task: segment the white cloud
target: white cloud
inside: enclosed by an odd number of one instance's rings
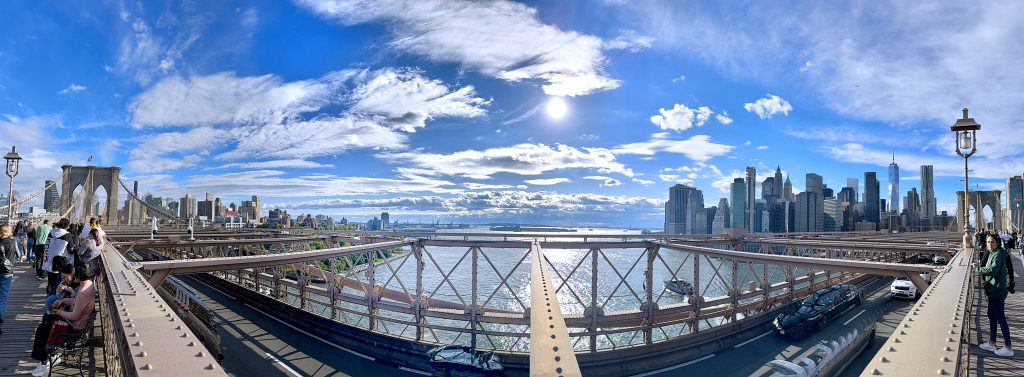
[[[413,168],[420,169],[424,174],[460,176],[476,179],[486,179],[497,173],[511,173],[521,175],[539,175],[549,171],[574,168],[591,169],[604,173],[617,173],[632,177],[633,172],[622,164],[616,161],[615,155],[611,151],[601,148],[584,148],[580,149],[560,144],[553,147],[543,144],[520,144],[508,147],[493,148],[484,150],[466,150],[448,154],[425,153],[419,151],[391,154],[385,157],[397,162],[409,162]]]
[[[687,78],[686,77],[685,75],[680,75],[672,80],[672,83],[675,83],[683,81]]]
[[[511,215],[521,215],[534,220],[548,217],[565,218],[566,223],[581,219],[589,223],[594,223],[593,217],[618,216],[625,212],[662,216],[662,200],[654,198],[600,195],[587,193],[563,194],[541,191],[537,192],[523,191],[470,191],[458,193],[448,197],[434,195],[428,196],[384,198],[378,199],[329,199],[273,204],[268,205],[283,208],[310,209],[346,208],[377,208],[444,213],[453,216],[472,216],[490,218],[506,218]]]
[[[572,182],[567,178],[563,178],[559,177],[561,178],[539,179],[525,180],[524,182],[531,185],[543,186],[552,185],[563,183]]]
[[[627,29],[622,31],[615,39],[604,42],[603,47],[610,50],[626,50],[630,52],[635,53],[651,47],[655,39],[648,36],[639,35],[635,30]]]
[[[673,182],[679,179],[680,177],[679,175],[669,174],[659,174],[658,176],[662,181],[667,182]]]
[[[586,176],[582,179],[602,181],[600,186],[604,187],[608,187],[619,186],[622,182],[616,179],[610,177],[604,176]]]
[[[334,165],[321,163],[300,159],[287,159],[285,160],[277,160],[242,163],[231,163],[220,166],[221,169],[235,168],[248,169],[267,169],[290,168],[324,168],[333,167]]]
[[[66,88],[59,91],[58,90],[58,94],[67,94],[81,92],[86,91],[87,87],[83,85],[79,85],[72,83]]]
[[[789,102],[776,95],[768,94],[767,97],[759,99],[752,103],[745,103],[743,108],[749,112],[753,112],[757,114],[760,119],[770,119],[776,114],[781,113],[787,116],[789,112],[793,109]]]
[[[277,170],[254,170],[215,174],[191,175],[183,185],[193,192],[215,192],[221,195],[251,195],[256,192],[269,197],[306,197],[329,196],[372,195],[427,192],[451,194],[461,192],[452,182],[415,176],[402,176],[395,178],[353,177],[342,177],[330,174],[317,174],[289,177],[286,172]]]
[[[418,70],[391,68],[375,70],[345,70],[332,72],[319,79],[284,82],[274,75],[239,77],[232,73],[220,73],[206,76],[170,77],[162,80],[134,99],[129,106],[134,128],[181,126],[226,128],[221,136],[234,143],[234,147],[215,156],[222,160],[249,158],[301,159],[338,153],[357,148],[396,149],[404,148],[407,137],[403,132],[411,132],[425,126],[427,120],[443,117],[478,117],[485,114],[483,107],[490,103],[476,96],[472,85],[452,90],[442,82],[423,77]],[[173,169],[191,165],[188,161],[165,160],[159,163],[135,165]],[[340,116],[317,115],[324,107],[345,106]],[[185,144],[176,152],[184,152],[189,144]],[[149,154],[154,151],[138,151]]]
[[[727,155],[735,147],[712,142],[710,137],[706,135],[696,135],[684,140],[676,140],[668,139],[667,133],[658,133],[653,135],[651,139],[646,141],[619,145],[611,150],[616,154],[652,155],[662,152],[676,153],[681,154],[696,162],[703,162],[715,157]]]
[[[142,136],[144,140],[130,152],[127,167],[137,172],[146,173],[151,173],[193,166],[202,161],[210,152],[214,148],[224,143],[221,132],[211,127],[197,127],[184,132],[169,132]]]
[[[844,143],[846,144],[829,145],[819,148],[823,153],[838,161],[845,162],[866,164],[886,168],[893,159],[892,150],[881,150],[870,148],[858,143]],[[1018,159],[986,158],[972,157],[970,162],[971,178],[996,179],[1005,180],[1011,173],[1024,171],[1024,160]],[[959,158],[943,156],[920,155],[900,152],[895,155],[896,163],[903,162],[911,166],[928,165],[933,165],[935,176],[963,177],[963,161]]]
[[[744,146],[750,146],[752,143],[752,141],[748,140],[744,142]]]
[[[695,125],[698,126],[703,126],[711,116],[713,111],[705,105],[695,109],[688,108],[685,104],[675,104],[673,108],[667,110],[663,108],[659,109],[659,114],[650,117],[650,121],[661,129],[681,131],[691,128]]]
[[[769,147],[765,145],[760,146],[756,147],[757,150],[765,150],[769,149]]]
[[[510,189],[515,186],[503,184],[494,185],[496,184],[484,184],[472,182],[465,182],[461,185],[471,190],[479,190],[483,189],[487,190],[506,189]]]
[[[604,71],[605,57],[602,52],[603,42],[600,38],[571,31],[565,31],[539,20],[536,9],[515,2],[500,0],[484,3],[461,0],[394,0],[328,1],[298,0],[300,4],[320,15],[347,25],[375,22],[385,24],[392,34],[388,47],[442,63],[456,63],[490,76],[510,81],[541,80],[546,94],[561,96],[575,96],[618,87],[620,82],[608,77]]]
[[[733,123],[733,119],[730,117],[726,111],[723,111],[716,115],[715,114],[715,118],[720,124],[727,125]]]
[[[646,186],[655,183],[654,181],[643,179],[636,178],[632,178],[631,181],[638,184]]]

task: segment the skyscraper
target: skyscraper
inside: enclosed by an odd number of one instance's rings
[[[693,187],[680,184],[676,184],[669,189],[669,199],[665,205],[665,232],[668,234],[690,234],[694,232],[694,229],[704,229],[703,225],[698,226],[695,222],[698,221],[697,216],[697,209],[703,209],[703,201],[702,192]],[[707,221],[703,219],[699,221]]]
[[[880,185],[876,176],[876,172],[865,172],[864,184],[865,204],[865,221],[876,223],[876,230],[879,223],[880,215]]]
[[[390,224],[390,217],[388,212],[383,212],[382,211],[381,216],[382,227],[385,229],[389,228]]]
[[[806,183],[805,191],[812,192],[822,193],[823,187],[823,179],[820,175],[813,173],[807,173],[805,185]]]
[[[894,153],[892,162],[889,166],[889,172],[888,199],[889,206],[888,211],[898,213],[900,210],[900,201],[901,193],[899,189],[899,168],[895,161],[895,156]]]
[[[755,216],[756,205],[756,169],[753,167],[746,167],[746,196],[747,228],[746,226],[747,231],[752,233],[756,231],[757,228],[756,223],[757,216]]]
[[[796,195],[795,207],[796,207],[795,232],[822,232],[824,223],[824,206],[821,192],[810,191],[806,191]]]
[[[922,165],[920,169],[921,189],[921,195],[922,219],[930,219],[936,216],[937,212],[937,207],[934,189],[934,184],[933,165]]]
[[[255,195],[251,196],[252,208],[252,219],[259,224],[261,215],[260,200],[259,196]]]
[[[860,200],[859,189],[859,180],[856,178],[847,178],[847,183],[846,187],[851,187],[853,195],[850,202],[855,204]]]
[[[731,221],[730,228],[741,229],[746,229],[747,220],[746,217],[746,200],[747,196],[746,189],[746,185],[743,178],[735,178],[733,183],[731,185]]]
[[[1007,195],[1007,206],[1008,210],[1010,227],[1016,230],[1024,225],[1024,175],[1011,177],[1007,181],[1006,185]]]
[[[783,200],[791,202],[795,200],[795,197],[793,193],[792,184],[788,175],[787,175],[785,180],[783,192],[782,196],[786,199]]]
[[[186,218],[192,217],[196,215],[197,208],[197,203],[196,199],[189,194],[187,194],[179,200],[179,217]]]
[[[781,169],[778,165],[774,175],[774,180],[775,188],[773,191],[779,201],[785,201],[785,198],[783,198],[783,179]]]
[[[50,187],[45,190],[44,199],[44,207],[45,211],[53,213],[59,212],[60,201],[59,192],[56,186],[54,181],[48,180],[44,183],[44,187]]]

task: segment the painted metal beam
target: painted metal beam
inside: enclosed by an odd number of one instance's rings
[[[551,274],[545,266],[545,259],[540,244],[534,241],[530,251],[531,267],[530,350],[530,376],[582,376],[569,336],[557,298],[556,290],[551,278]]]
[[[103,280],[112,295],[116,309],[112,314],[116,329],[113,333],[124,338],[117,341],[124,346],[131,356],[122,361],[127,376],[171,376],[218,377],[227,375],[186,324],[157,293],[156,286],[148,283],[142,273],[129,267],[123,256],[107,243],[102,258],[106,276]]]
[[[158,286],[167,275],[210,272],[226,270],[255,268],[327,259],[365,253],[371,251],[405,246],[413,244],[415,240],[400,240],[371,244],[309,251],[236,257],[225,257],[183,260],[172,260],[145,262],[134,262],[129,264],[131,268],[145,270],[153,273],[150,279],[150,285]]]
[[[191,247],[224,246],[268,244],[277,243],[295,243],[327,240],[331,236],[323,235],[312,235],[307,236],[271,238],[221,239],[212,239],[191,241],[184,239],[178,241],[162,240],[150,241],[146,240],[130,243],[120,243],[130,245],[134,248],[145,249],[161,249]]]
[[[973,271],[971,265],[975,253],[968,248],[968,251],[959,253],[924,293],[908,314],[901,322],[894,333],[874,356],[861,376],[901,376],[954,375],[958,373],[958,364],[968,362],[959,358],[964,347],[969,347],[967,340],[963,339],[965,327],[970,325],[964,312],[971,310],[970,294]]]

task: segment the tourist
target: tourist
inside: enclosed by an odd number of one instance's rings
[[[981,275],[984,282],[985,291],[988,298],[989,336],[989,341],[980,345],[983,350],[993,351],[997,356],[1012,357],[1014,354],[1009,333],[1009,329],[1005,314],[1005,302],[1008,292],[1008,285],[1007,281],[1008,273],[1006,264],[1007,258],[1007,252],[1001,246],[1001,239],[996,235],[992,235],[987,238],[987,243],[990,255],[983,267],[976,267],[976,272]],[[994,344],[996,337],[996,329],[997,323],[1001,329],[1004,341],[1004,346],[997,349]]]
[[[91,278],[83,268],[72,269],[72,281],[79,284],[78,294],[73,298],[66,298],[55,301],[50,307],[54,314],[45,315],[41,324],[37,327],[32,350],[31,357],[41,362],[32,372],[32,376],[40,376],[48,374],[50,369],[47,345],[49,339],[58,334],[50,331],[80,332],[85,330],[94,309],[96,290]],[[59,363],[62,359],[59,355],[53,364]],[[53,326],[56,321],[59,326]]]
[[[22,252],[22,260],[30,262],[34,260],[34,253],[32,252],[32,248],[35,243],[35,229],[33,225],[30,221],[26,221],[26,231],[23,245],[19,245]]]
[[[92,228],[88,233],[86,238],[82,239],[78,249],[78,255],[82,260],[86,266],[87,270],[94,280],[96,279],[102,270],[101,264],[102,260],[100,256],[102,252],[103,243],[101,235],[101,230],[97,228]]]
[[[0,324],[3,324],[3,316],[5,315],[9,292],[14,276],[14,266],[13,259],[17,254],[17,247],[11,233],[11,225],[0,225],[0,258],[3,258],[0,262]],[[0,334],[2,334],[2,329],[0,329]]]
[[[14,240],[17,247],[16,256],[13,262],[20,262],[23,258],[24,242],[27,232],[26,225],[26,221],[18,221],[14,229],[13,234]]]
[[[42,262],[44,258],[44,254],[46,249],[47,241],[49,235],[52,230],[48,219],[45,219],[35,230],[35,243],[33,247],[33,253],[35,257],[35,261],[34,265],[36,269],[36,275],[37,279],[42,280],[43,276]]]
[[[53,269],[52,261],[55,256],[65,256],[71,264],[75,263],[74,255],[73,250],[68,250],[75,246],[73,237],[66,228],[70,226],[70,221],[66,218],[61,218],[50,233],[47,240],[46,251],[42,268],[48,272],[48,279],[47,292],[52,294],[58,283],[60,278],[58,270]]]
[[[74,282],[72,277],[75,268],[70,264],[69,265],[64,257],[59,256],[55,258],[54,264],[58,266],[57,268],[61,273],[62,279],[56,289],[54,294],[48,296],[44,301],[44,307],[45,314],[53,314],[50,307],[57,301],[66,298],[73,298],[77,291],[76,288],[80,287],[79,283]]]

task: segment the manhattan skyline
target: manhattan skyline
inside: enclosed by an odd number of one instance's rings
[[[895,206],[912,186],[922,193],[920,165],[933,165],[935,212],[956,212],[955,192],[962,189],[963,161],[955,155],[950,125],[968,108],[982,126],[977,154],[971,160],[971,188],[1005,190],[1007,177],[1024,173],[1024,139],[1002,137],[1018,133],[1024,96],[1011,89],[1023,83],[1022,66],[996,63],[1024,59],[1024,53],[1000,48],[1014,43],[1024,26],[1016,16],[1024,4],[848,4],[846,8],[815,3],[731,5],[609,0],[583,4],[498,1],[259,1],[237,7],[229,4],[67,4],[30,6],[0,3],[0,141],[17,146],[25,159],[14,189],[33,193],[60,173],[60,164],[122,166],[122,179],[140,181],[140,192],[174,198],[214,191],[228,203],[259,195],[265,209],[370,217],[388,211],[394,219],[662,227],[669,187],[681,183],[700,189],[708,207],[728,197],[735,178],[746,178],[746,167],[754,167],[756,193],[744,187],[746,196],[761,198],[762,182],[778,168],[797,194],[804,191],[808,172],[837,192],[853,177],[858,200],[864,192],[865,172],[877,172],[883,197]],[[902,166],[895,204],[886,189],[889,163]]]

